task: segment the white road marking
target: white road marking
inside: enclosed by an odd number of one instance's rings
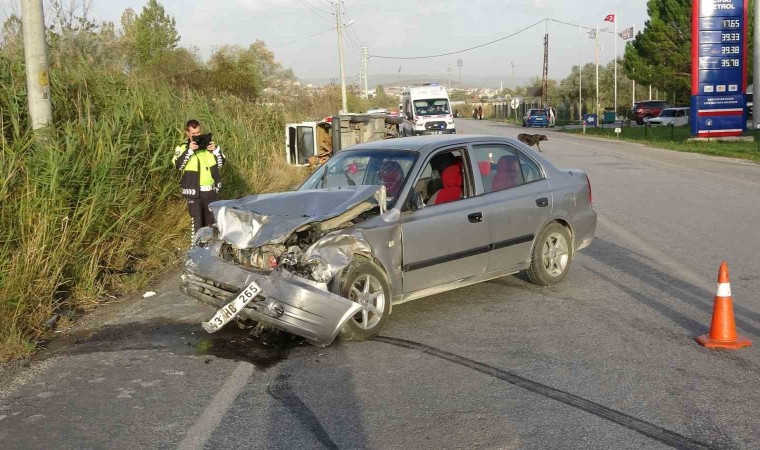
[[[256,368],[251,364],[244,362],[240,362],[221,388],[206,407],[201,415],[187,432],[178,446],[178,450],[188,450],[203,449],[206,443],[236,399],[244,388]]]

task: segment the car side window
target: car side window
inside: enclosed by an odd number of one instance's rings
[[[525,179],[521,166],[521,162],[516,150],[508,145],[492,144],[479,144],[473,146],[475,157],[477,161],[478,171],[482,180],[485,193],[488,193],[511,188],[525,183]]]
[[[544,178],[540,169],[537,163],[531,159],[521,152],[517,151],[520,162],[520,164],[525,183],[530,183]]]
[[[426,207],[457,201],[471,196],[473,191],[470,171],[465,169],[468,165],[464,148],[463,149],[445,150],[436,154],[427,161],[414,185],[415,194],[419,196]]]

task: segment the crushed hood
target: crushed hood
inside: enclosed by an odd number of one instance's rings
[[[255,248],[263,245],[284,243],[293,232],[303,230],[316,223],[321,223],[321,230],[328,231],[356,218],[360,214],[378,206],[384,211],[386,199],[384,186],[353,186],[348,187],[254,195],[239,199],[214,202],[210,207],[215,216],[220,239],[238,248]]]

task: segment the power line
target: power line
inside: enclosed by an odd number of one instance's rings
[[[357,44],[344,27],[343,33],[344,33],[345,38],[349,45],[349,47],[352,51],[353,52],[360,55],[361,54],[361,50],[359,45]]]
[[[400,57],[377,55],[370,55],[371,57],[383,59],[409,60],[418,59],[424,59],[433,58],[452,55],[469,51],[487,46],[507,39],[515,36],[545,22],[548,19],[542,19],[530,25],[511,34],[485,43],[475,46],[460,50],[438,54],[424,56],[404,57]]]
[[[352,26],[351,25],[351,30],[358,41],[364,46],[364,42],[358,34],[357,30]],[[343,10],[349,22],[351,22],[351,18],[344,3],[341,3],[342,5]],[[359,19],[358,18],[354,20],[354,22]]]
[[[269,51],[270,50],[288,45],[294,43],[308,39],[316,36],[322,34],[333,31],[337,27],[332,27],[332,28],[315,33],[311,35],[300,38],[287,42],[271,47],[269,47]]]
[[[307,8],[318,17],[323,20],[330,22],[332,22],[332,19],[327,18],[320,14],[320,11],[325,14],[330,14],[324,11],[320,10],[319,10],[304,0],[299,0],[299,2]]]
[[[579,27],[590,31],[594,31],[597,29],[594,27],[588,27],[559,20],[550,18],[546,20],[574,27]],[[600,32],[614,34],[614,32],[607,30],[599,30]]]

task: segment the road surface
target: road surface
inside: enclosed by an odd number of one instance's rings
[[[592,182],[594,207],[599,214],[598,239],[578,256],[567,279],[559,287],[539,288],[518,277],[508,277],[394,307],[382,338],[367,342],[338,342],[325,349],[276,338],[270,346],[246,339],[245,333],[231,328],[219,336],[207,336],[198,323],[212,312],[179,294],[177,272],[153,286],[157,297],[128,299],[105,307],[84,320],[77,330],[57,341],[11,382],[5,381],[0,404],[0,440],[3,448],[418,448],[757,448],[760,437],[760,246],[756,240],[760,214],[760,166],[751,163],[652,149],[636,144],[590,139],[549,131],[541,149],[557,166],[587,170]],[[718,351],[701,348],[692,339],[708,329],[718,267],[723,259],[729,262],[738,328],[756,344],[740,351]],[[457,122],[459,132],[515,136],[524,129],[491,122],[463,120]]]

